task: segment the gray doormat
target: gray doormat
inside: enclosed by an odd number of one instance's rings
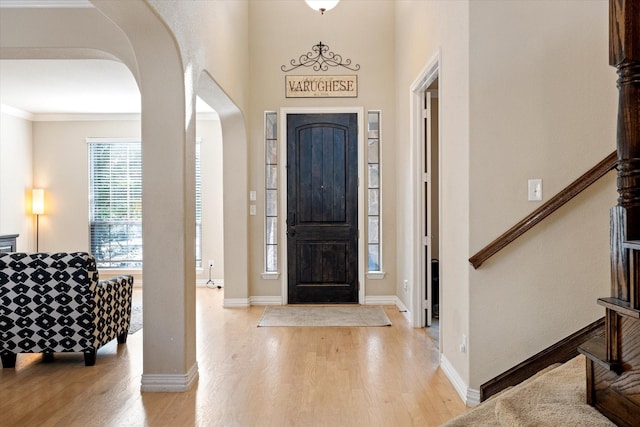
[[[301,327],[313,326],[332,327],[356,327],[379,326],[391,326],[391,322],[381,306],[267,306],[258,324],[259,327],[278,326]]]

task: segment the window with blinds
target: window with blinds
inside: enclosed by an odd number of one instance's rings
[[[202,267],[202,194],[201,190],[202,186],[201,171],[201,139],[197,137],[195,149],[195,171],[196,175],[195,179],[196,191],[196,246],[195,250],[196,264],[198,268]]]
[[[141,144],[139,140],[116,140],[106,141],[89,140],[89,228],[90,250],[96,259],[99,268],[138,268],[142,266],[142,169]],[[201,205],[200,144],[196,143],[196,264],[201,267]]]
[[[142,165],[140,141],[115,141],[113,142],[94,142],[89,144],[89,204],[90,208],[89,223],[90,251],[96,258],[99,267],[127,268],[142,267]]]

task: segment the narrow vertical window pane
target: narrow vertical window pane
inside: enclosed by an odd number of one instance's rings
[[[265,187],[268,189],[277,189],[277,166],[275,165],[267,165],[266,168],[266,180]]]
[[[276,165],[277,163],[277,141],[275,140],[267,140],[266,143],[266,164],[269,165]]]
[[[267,245],[266,250],[266,272],[277,272],[277,245]]]
[[[368,271],[380,271],[380,267],[379,260],[380,262],[379,251],[379,245],[375,244],[376,245],[370,244],[368,248]]]
[[[369,188],[379,188],[379,165],[377,164],[369,164],[368,167],[368,176]]]
[[[371,138],[378,138],[379,136],[379,112],[369,112],[368,115],[368,137]]]
[[[277,245],[277,217],[267,217],[266,222],[266,241],[267,245]]]
[[[267,217],[277,217],[277,190],[266,190],[266,213]]]
[[[377,216],[379,212],[379,189],[369,189],[368,192],[368,215],[375,215]]]
[[[380,271],[381,267],[381,218],[380,214],[381,188],[380,149],[381,142],[380,137],[380,111],[369,111],[367,115],[367,135],[368,139],[367,144],[367,182],[368,194],[367,213],[368,217],[367,228],[368,250],[368,271]]]
[[[377,139],[369,139],[368,144],[368,163],[379,163],[379,140]]]
[[[278,164],[277,141],[277,113],[268,111],[265,115],[265,262],[265,272],[277,272],[277,226],[278,222],[277,211],[278,185]]]
[[[276,121],[277,117],[277,113],[266,113],[266,128],[265,132],[267,140],[273,140],[277,139],[277,123]]]
[[[375,243],[375,244],[379,243],[379,217],[375,216],[369,216],[368,225],[368,235],[369,243]]]

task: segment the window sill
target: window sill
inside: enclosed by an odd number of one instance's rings
[[[262,272],[261,275],[262,279],[267,280],[278,280],[280,276],[280,273],[276,272]]]
[[[367,279],[374,280],[382,280],[386,276],[386,272],[382,271],[370,271],[366,273],[366,275]]]

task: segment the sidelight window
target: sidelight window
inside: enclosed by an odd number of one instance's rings
[[[382,270],[381,247],[381,180],[380,157],[380,111],[369,111],[367,117],[368,130],[367,139],[367,183],[368,187],[367,219],[368,266],[367,269],[371,272],[378,272]]]
[[[278,214],[277,210],[278,192],[278,163],[277,140],[277,112],[266,112],[265,115],[265,273],[276,273],[278,270],[278,250],[277,230]]]

